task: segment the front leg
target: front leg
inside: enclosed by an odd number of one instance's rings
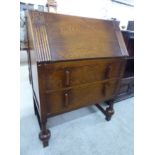
[[[41,124],[41,130],[39,134],[39,138],[42,142],[44,147],[48,146],[48,143],[51,135],[50,130],[49,131],[46,127],[46,122],[42,123]]]
[[[109,100],[108,102],[107,100],[107,105],[108,103],[109,107],[107,107],[105,111],[106,119],[108,121],[110,121],[112,116],[114,113],[114,107],[113,109],[114,104],[114,100]]]

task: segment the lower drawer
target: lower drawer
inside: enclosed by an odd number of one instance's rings
[[[61,113],[75,109],[85,106],[93,104],[110,99],[113,95],[116,89],[117,85],[117,80],[114,81],[102,82],[95,84],[92,85],[75,87],[71,89],[67,90],[58,91],[47,94],[46,95],[46,100],[48,108],[48,114],[54,115],[55,114]]]

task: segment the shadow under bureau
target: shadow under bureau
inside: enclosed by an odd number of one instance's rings
[[[46,128],[46,124],[48,117],[52,116],[93,104],[97,106],[105,115],[107,121],[110,120],[112,115],[114,114],[113,103],[114,98],[118,90],[121,78],[122,78],[128,54],[118,24],[114,21],[103,20],[80,17],[34,11],[29,11],[27,15],[28,25],[28,43],[29,49],[28,53],[29,59],[30,80],[32,85],[34,106],[35,111],[41,130],[39,137],[42,141],[44,146],[47,146],[50,136],[50,131]],[[104,101],[108,104],[105,110],[98,104]]]

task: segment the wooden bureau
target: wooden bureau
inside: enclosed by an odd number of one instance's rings
[[[80,17],[63,15],[59,14],[38,12],[39,11],[29,11],[27,15],[28,23],[28,32],[29,58],[30,80],[32,85],[34,105],[35,113],[38,119],[41,130],[39,137],[43,142],[43,145],[47,147],[50,136],[50,132],[46,127],[47,118],[59,114],[93,104],[97,106],[106,116],[106,120],[110,120],[113,113],[114,113],[113,106],[113,100],[118,90],[121,78],[122,78],[128,54],[119,27],[115,21],[110,21]],[[108,106],[105,110],[98,104],[104,101],[108,102]]]

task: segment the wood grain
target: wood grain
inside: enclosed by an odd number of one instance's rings
[[[29,16],[27,16],[31,19],[33,26],[33,30],[35,41],[34,41],[37,54],[37,58],[38,62],[53,61],[79,60],[80,59],[89,59],[111,57],[119,57],[128,56],[128,53],[118,26],[114,21],[103,20],[72,16],[50,13],[43,13],[36,11],[29,11]]]
[[[113,21],[110,21],[95,19],[79,17],[33,11],[29,11],[28,15],[29,25],[29,43],[30,47],[29,54],[29,64],[31,69],[33,96],[36,100],[34,104],[38,103],[39,106],[34,106],[41,127],[41,131],[39,137],[43,142],[43,146],[47,146],[50,136],[50,131],[46,128],[47,118],[58,114],[66,112],[86,106],[99,103],[107,100],[109,104],[105,111],[106,120],[110,120],[114,112],[113,103],[113,99],[117,93],[121,80],[126,62],[126,58],[128,54],[118,26],[115,25]]]

